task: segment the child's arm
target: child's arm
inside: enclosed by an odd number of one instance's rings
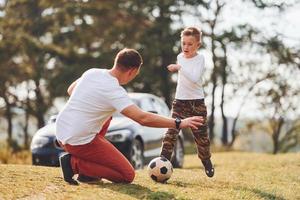
[[[182,67],[180,65],[176,64],[171,64],[167,66],[168,70],[171,72],[176,72]]]

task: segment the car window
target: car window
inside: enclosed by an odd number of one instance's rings
[[[136,99],[134,99],[132,98],[133,103],[137,105],[137,106],[141,108],[140,101],[139,101]]]
[[[141,98],[140,105],[141,109],[145,111],[156,111],[153,105],[153,103],[150,98],[143,98],[142,100]]]
[[[157,99],[153,99],[153,104],[155,108],[155,111],[157,111],[159,115],[160,114],[165,116],[169,116],[169,109],[165,103],[161,100],[161,101]]]
[[[135,105],[136,105],[141,108],[141,102],[137,99],[131,98],[131,99]],[[113,114],[113,117],[122,117],[125,115],[120,114],[122,113],[116,112]]]

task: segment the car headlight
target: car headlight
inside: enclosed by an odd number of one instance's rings
[[[30,148],[31,148],[31,150],[36,148],[40,148],[46,145],[50,142],[50,138],[48,137],[38,136],[34,136],[32,140]]]
[[[123,129],[125,130],[119,130],[108,132],[105,136],[106,139],[112,142],[124,142],[129,134],[131,133],[131,131],[127,129]]]

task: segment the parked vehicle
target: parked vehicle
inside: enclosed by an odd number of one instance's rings
[[[142,126],[134,121],[120,114],[113,115],[113,117],[107,133],[105,137],[129,160],[135,169],[142,169],[150,160],[159,155],[161,148],[163,136],[167,129],[165,128],[153,128]],[[57,142],[55,135],[55,122],[56,116],[52,116],[46,126],[38,130],[34,136],[31,143],[32,161],[32,165],[59,166],[58,157],[64,152]],[[151,94],[145,93],[129,93],[129,95],[136,104],[138,106],[142,109],[149,112],[156,113],[166,116],[170,116],[170,111],[168,107],[161,98]],[[171,161],[174,167],[180,168],[183,166],[184,152],[184,141],[183,134],[180,132]]]

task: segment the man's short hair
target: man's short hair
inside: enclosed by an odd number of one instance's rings
[[[118,52],[118,53],[115,58],[115,66],[122,71],[126,71],[133,68],[138,68],[142,65],[143,61],[141,56],[139,52],[133,49],[125,48]]]

